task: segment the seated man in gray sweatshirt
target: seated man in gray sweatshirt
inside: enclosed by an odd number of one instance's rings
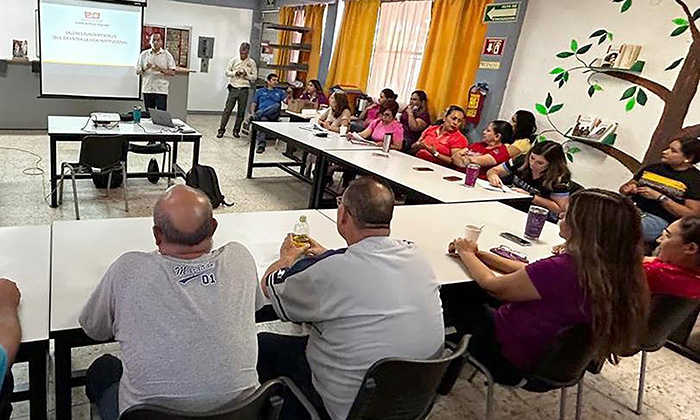
[[[347,248],[328,251],[312,240],[310,246],[296,247],[288,235],[280,251],[280,259],[267,270],[262,280],[263,291],[271,300],[276,313],[282,320],[309,324],[309,337],[296,337],[264,333],[258,334],[259,344],[258,373],[262,382],[282,375],[292,378],[318,410],[323,419],[342,420],[346,418],[367,370],[374,362],[387,357],[426,359],[442,355],[444,340],[444,329],[438,282],[426,259],[413,243],[390,238],[390,224],[393,212],[394,196],[389,186],[370,178],[360,178],[349,185],[339,203],[336,228],[347,243]],[[282,419],[306,419],[295,401],[289,398],[283,409]],[[305,253],[311,253],[313,257],[299,260]]]
[[[254,260],[250,252],[240,243],[229,243],[214,251],[212,237],[217,226],[209,199],[201,192],[181,184],[168,189],[155,205],[153,233],[158,252],[129,252],[119,257],[110,267],[82,311],[79,321],[87,336],[102,341],[113,338],[120,343],[122,354],[121,361],[110,354],[97,359],[87,371],[86,392],[90,401],[96,404],[103,420],[115,420],[130,406],[146,403],[194,413],[202,413],[216,410],[254,391],[259,385],[256,370],[257,350],[255,312],[263,303]]]

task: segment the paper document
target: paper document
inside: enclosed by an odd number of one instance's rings
[[[510,188],[508,186],[504,185],[502,187],[498,187],[491,185],[488,181],[480,179],[477,179],[477,185],[487,190],[500,192],[507,193],[513,193],[514,191]]]

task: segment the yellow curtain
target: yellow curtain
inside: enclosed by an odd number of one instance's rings
[[[281,25],[294,26],[295,11],[295,7],[282,7],[279,12],[279,24]],[[287,65],[290,61],[290,54],[291,50],[285,49],[275,49],[275,64],[280,65]],[[279,35],[278,44],[284,45],[288,45],[292,43],[292,38],[293,32],[289,31],[278,31]],[[287,70],[279,70],[275,72],[278,74],[280,80],[286,80]]]
[[[365,91],[370,68],[374,38],[380,5],[380,0],[348,0],[346,4],[339,36],[335,46],[335,51],[326,81],[326,89],[337,84],[356,86]]]
[[[484,40],[488,25],[481,23],[485,7],[492,0],[434,0],[431,22],[420,74],[418,78],[417,88],[426,91],[429,99],[429,112],[436,117],[443,109],[452,104],[456,104],[465,107],[469,89],[473,83],[478,69]]]
[[[309,69],[305,80],[316,79],[318,74],[321,50],[321,44],[323,32],[323,19],[326,7],[325,3],[316,5],[308,5],[304,7],[305,19],[304,26],[312,28],[312,32],[305,34],[302,40],[302,43],[311,45],[311,52],[302,52],[300,62],[308,62]]]

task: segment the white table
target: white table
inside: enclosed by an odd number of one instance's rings
[[[391,182],[432,198],[441,203],[459,203],[508,200],[529,198],[529,196],[513,192],[492,191],[479,186],[470,189],[464,185],[464,173],[394,150],[390,151],[389,156],[364,151],[342,150],[331,150],[327,152],[328,159],[353,167],[361,172],[370,173]],[[459,177],[457,181],[450,181],[443,179],[447,177]],[[419,171],[414,168],[427,168],[431,171]]]
[[[322,113],[317,110],[314,114],[308,115],[310,114],[305,114],[301,112],[297,112],[289,111],[288,109],[282,110],[291,117],[292,117],[293,122],[301,122],[308,121],[314,118],[319,118]]]
[[[48,116],[48,130],[50,150],[51,207],[57,207],[57,184],[59,177],[56,153],[57,142],[80,142],[86,136],[121,136],[127,141],[166,141],[173,144],[172,149],[172,173],[166,173],[164,167],[162,174],[170,176],[185,176],[185,171],[177,165],[178,145],[183,142],[193,142],[193,150],[192,165],[198,164],[199,150],[202,134],[178,119],[173,120],[174,124],[182,125],[182,132],[171,128],[155,125],[148,119],[143,119],[139,125],[132,122],[121,122],[113,128],[94,127],[88,117],[58,116]],[[137,173],[129,172],[127,176],[140,178],[147,177],[148,173]],[[90,175],[79,175],[75,178],[84,178]]]
[[[447,254],[448,245],[454,238],[464,236],[466,224],[485,225],[478,242],[480,250],[487,250],[500,245],[506,245],[527,255],[530,262],[551,256],[552,247],[564,242],[558,235],[558,226],[549,222],[545,224],[541,237],[529,247],[522,247],[499,236],[500,232],[509,232],[522,237],[526,220],[528,215],[501,203],[487,202],[489,203],[445,204],[408,206],[399,206],[394,208],[391,233],[392,237],[413,241],[426,256],[439,281],[442,285],[467,281],[472,279],[460,260]],[[329,219],[335,221],[337,210],[321,210]]]
[[[149,218],[118,219],[54,222],[52,244],[51,337],[55,339],[56,393],[57,418],[69,419],[71,414],[71,348],[93,344],[84,334],[78,325],[78,317],[82,308],[108,268],[117,257],[128,251],[152,251],[156,249],[151,229],[153,220]],[[300,215],[306,215],[311,235],[327,247],[334,248],[347,246],[337,233],[335,224],[315,210],[260,213],[214,215],[220,224],[214,236],[215,247],[219,247],[230,241],[238,241],[248,247],[255,258],[259,277],[263,275],[268,266],[277,259],[279,248],[287,233],[291,232]]]
[[[46,383],[47,379],[46,363],[48,352],[49,326],[49,290],[50,280],[49,275],[51,230],[50,226],[0,227],[0,277],[5,277],[14,281],[20,290],[21,298],[19,309],[19,316],[22,329],[22,342],[15,362],[29,362],[29,390],[21,393],[18,399],[30,399],[30,415],[32,419],[45,419],[47,415]]]
[[[271,122],[253,122],[251,128],[251,139],[249,151],[247,171],[247,178],[252,178],[254,168],[269,167],[276,167],[299,179],[312,184],[312,189],[309,202],[309,208],[317,208],[318,195],[322,195],[322,179],[325,175],[326,165],[325,153],[334,150],[352,150],[363,151],[379,150],[379,146],[353,143],[334,132],[328,132],[328,137],[319,137],[301,127],[309,127],[309,123]],[[269,161],[255,162],[256,143],[255,139],[258,131],[262,131],[267,135],[285,142],[288,146],[288,152],[284,155],[292,160],[273,162]],[[308,153],[317,157],[313,179],[309,178],[306,172]],[[302,150],[303,156],[300,160],[289,154],[294,148]],[[292,167],[299,167],[298,171],[293,170]]]

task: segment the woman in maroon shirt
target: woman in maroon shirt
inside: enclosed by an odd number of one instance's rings
[[[404,136],[403,151],[408,152],[413,144],[418,140],[423,132],[431,123],[430,115],[427,108],[427,94],[421,90],[416,90],[411,95],[409,105],[405,108],[401,114],[400,121],[403,126]]]
[[[616,357],[635,344],[638,337],[645,331],[649,306],[649,293],[642,268],[643,250],[640,217],[633,203],[619,194],[599,189],[587,189],[574,194],[560,226],[560,234],[565,240],[566,251],[561,254],[525,265],[478,249],[477,243],[458,238],[450,244],[449,251],[458,255],[475,282],[465,283],[461,290],[445,290],[447,316],[461,334],[473,334],[468,347],[469,353],[487,367],[498,382],[513,385],[519,383],[528,372],[535,368],[555,339],[558,332],[568,327],[588,324],[591,328],[592,346],[599,350],[597,356],[616,362]],[[507,274],[497,277],[488,266]],[[490,299],[498,309],[482,304]]]

